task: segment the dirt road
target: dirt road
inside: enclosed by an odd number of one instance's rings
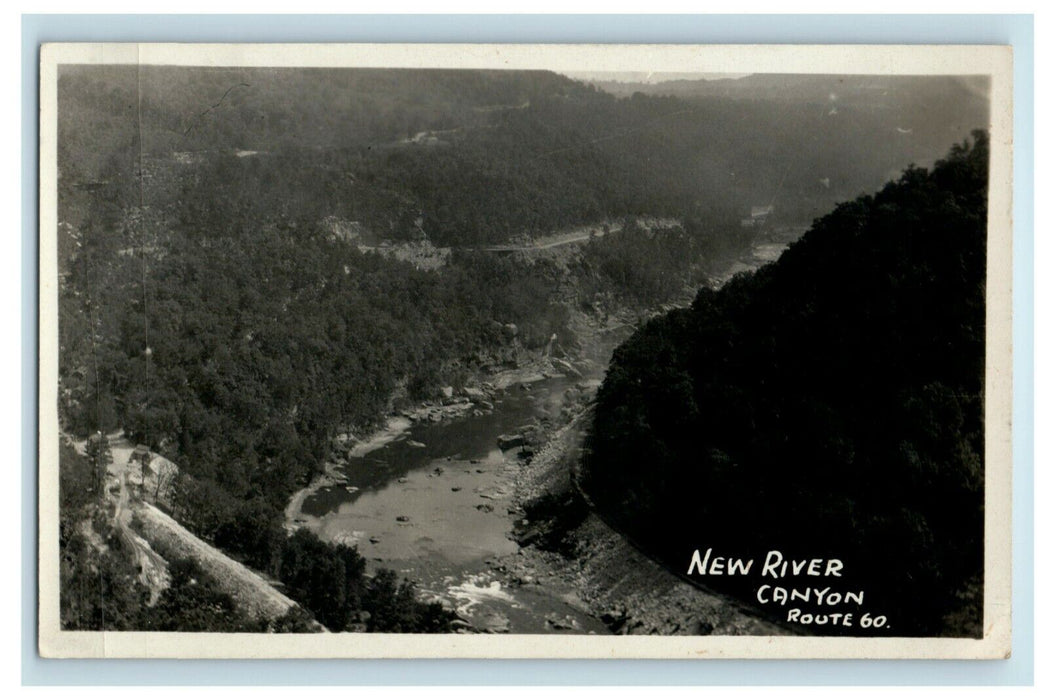
[[[606,233],[603,228],[590,226],[585,228],[559,234],[554,234],[535,239],[531,244],[505,244],[485,246],[476,249],[491,252],[531,251],[546,250],[561,246],[583,242],[588,240],[592,237],[597,238],[603,237],[607,233],[614,233],[622,230],[622,224],[616,223],[609,226]]]
[[[162,592],[171,583],[166,560],[154,551],[148,542],[134,532],[131,527],[132,509],[130,505],[131,491],[128,481],[128,473],[131,467],[131,458],[134,448],[123,435],[115,434],[108,437],[113,461],[107,469],[107,493],[112,498],[114,485],[118,488],[115,498],[113,524],[121,540],[132,554],[136,567],[139,572],[139,581],[150,590],[150,605],[154,604]]]
[[[107,435],[112,461],[107,467],[106,500],[113,505],[112,524],[125,547],[129,551],[139,572],[139,580],[150,589],[150,604],[154,603],[170,582],[167,561],[154,550],[152,544],[179,557],[191,558],[215,578],[222,589],[234,598],[238,607],[253,617],[275,619],[288,612],[296,603],[279,591],[263,576],[229,557],[191,533],[170,516],[143,500],[141,490],[142,471],[131,460],[135,447],[121,433]],[[73,443],[78,452],[85,453],[85,443]],[[162,457],[151,455],[154,466]],[[133,517],[141,534],[131,527]]]

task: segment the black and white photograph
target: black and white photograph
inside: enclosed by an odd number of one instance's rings
[[[40,646],[44,656],[900,657],[1003,658],[1010,649],[1010,280],[1011,57],[1007,47],[355,46],[46,45],[41,66]]]

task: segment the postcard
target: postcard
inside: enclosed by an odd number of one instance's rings
[[[42,47],[40,105],[39,648],[44,657],[231,658],[1005,658],[1011,650],[1011,317],[1012,58],[1009,46],[890,46],[50,44]]]

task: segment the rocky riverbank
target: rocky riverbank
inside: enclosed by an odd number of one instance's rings
[[[737,635],[782,635],[785,630],[748,612],[726,598],[699,589],[683,581],[643,553],[593,512],[573,485],[572,471],[578,460],[588,416],[585,406],[592,394],[580,390],[571,409],[575,417],[553,435],[515,479],[513,498],[522,515],[514,534],[521,547],[517,553],[500,558],[491,564],[513,586],[550,588],[582,613],[599,618],[612,633],[622,634]]]
[[[285,528],[290,531],[313,524],[316,519],[303,511],[303,505],[310,497],[324,489],[339,486],[350,489],[356,488],[348,483],[343,469],[351,459],[362,457],[403,437],[414,425],[439,423],[469,416],[479,416],[492,411],[495,403],[504,392],[515,385],[527,386],[532,383],[548,379],[582,374],[580,368],[590,367],[588,360],[575,361],[559,358],[538,357],[521,366],[502,370],[458,390],[450,386],[443,388],[441,399],[422,402],[412,407],[394,412],[381,428],[360,436],[348,431],[335,437],[329,461],[325,462],[323,473],[314,478],[309,485],[294,494],[285,509]],[[527,442],[535,442],[541,438],[529,433]]]

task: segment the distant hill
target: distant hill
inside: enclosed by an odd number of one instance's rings
[[[490,115],[540,97],[586,93],[587,87],[551,72],[378,69],[321,69],[221,68],[116,65],[112,66],[63,66],[59,81],[62,104],[59,127],[63,142],[80,156],[115,150],[133,135],[140,136],[144,153],[152,155],[209,150],[243,150],[268,151],[296,147],[332,149],[366,147],[412,136],[421,131],[468,127],[489,122]]]
[[[687,216],[713,207],[743,219],[753,206],[774,205],[777,223],[806,224],[838,203],[870,191],[911,163],[926,164],[971,129],[988,127],[987,103],[978,79],[755,76],[734,80],[660,83],[654,86],[588,85],[551,72],[366,69],[275,69],[65,66],[59,80],[59,162],[63,220],[76,224],[93,201],[144,203],[155,209],[178,205],[183,219],[186,206],[220,191],[261,221],[288,215],[306,223],[332,216],[360,223],[377,238],[403,239],[424,236],[442,245],[475,245],[628,215]]]
[[[983,423],[985,316],[987,137],[982,131],[930,170],[912,169],[877,193],[837,207],[772,264],[751,275],[739,275],[720,291],[701,290],[691,307],[652,320],[617,350],[599,394],[583,482],[605,514],[662,556],[685,567],[694,548],[712,547],[724,555],[760,557],[775,548],[798,558],[837,557],[845,562],[847,578],[825,584],[866,590],[867,608],[889,617],[894,635],[980,636],[983,544]],[[753,602],[754,579],[735,579],[733,591]],[[793,576],[781,585],[825,583]]]
[[[628,82],[596,79],[584,81],[619,97],[627,97],[636,92],[660,96],[672,96],[686,99],[715,97],[750,100],[770,100],[786,102],[828,102],[832,94],[838,102],[868,102],[872,108],[890,108],[894,105],[931,104],[944,101],[974,107],[989,94],[989,78],[982,76],[908,76],[809,74],[754,74],[738,78],[720,79],[678,79],[649,82]],[[980,111],[974,111],[973,116],[979,116]]]

